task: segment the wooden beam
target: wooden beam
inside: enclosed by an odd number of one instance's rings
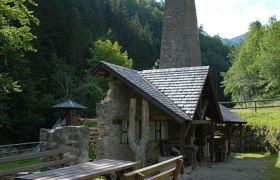
[[[192,119],[191,124],[210,124],[213,122],[210,120],[193,120]]]
[[[154,116],[150,116],[150,120],[155,121],[167,121],[172,120],[172,118],[168,116],[152,115]]]
[[[240,147],[243,152],[244,149],[244,145],[243,141],[244,143],[243,138],[244,134],[243,133],[243,124],[239,124],[240,138],[240,142],[241,140],[240,145],[241,143]]]
[[[209,124],[210,134],[211,132],[210,145],[210,161],[213,162],[214,162],[214,124]]]
[[[206,99],[203,103],[201,107],[200,108],[199,118],[202,119],[204,119],[207,109],[207,107],[209,103],[209,99]]]
[[[230,124],[226,124],[226,126],[228,137],[228,154],[226,155],[230,156],[231,154],[231,138],[232,132],[231,134],[232,128],[232,124],[228,123]]]

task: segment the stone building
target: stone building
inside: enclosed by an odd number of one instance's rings
[[[110,88],[105,99],[101,103],[97,105],[97,123],[101,134],[101,138],[97,144],[97,159],[108,158],[130,160],[135,160],[137,154],[147,161],[143,163],[153,163],[158,161],[158,157],[162,155],[160,151],[160,143],[164,141],[170,141],[182,154],[186,155],[185,146],[194,146],[194,142],[198,142],[198,138],[195,127],[201,127],[204,129],[205,147],[211,158],[214,159],[214,125],[218,123],[223,123],[222,117],[208,66],[190,67],[150,70],[138,71],[125,68],[105,62],[100,62],[92,71],[93,74],[98,74],[107,77],[111,77]],[[135,116],[135,138],[137,146],[143,145],[145,130],[150,129],[147,133],[148,138],[145,147],[144,152],[133,151],[129,139],[131,116]],[[144,120],[143,115],[144,107],[142,103],[146,101],[148,105],[147,109],[148,113],[147,120],[149,125],[147,129],[140,126]],[[132,113],[133,109],[132,100],[136,100],[135,109],[136,113]]]

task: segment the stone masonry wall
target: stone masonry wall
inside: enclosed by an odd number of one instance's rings
[[[140,104],[141,97],[139,96],[126,86],[118,81],[111,81],[109,84],[109,89],[105,98],[100,104],[97,104],[97,123],[100,133],[100,139],[97,140],[97,147],[96,158],[99,159],[107,158],[114,159],[129,160],[134,161],[135,156],[134,153],[129,146],[128,142],[124,143],[121,141],[127,138],[123,133],[128,126],[130,98],[137,98],[137,111],[138,111],[136,119],[138,121],[141,116],[141,109],[139,109],[141,106],[141,102]],[[147,164],[157,161],[160,153],[157,141],[152,141],[147,143],[147,151],[146,156]],[[123,127],[123,123],[127,125],[126,127]]]
[[[280,130],[278,129],[272,129],[265,126],[263,127],[257,127],[245,126],[242,130],[243,135],[243,139],[241,136],[239,130],[234,130],[232,136],[231,147],[233,152],[248,151],[268,151],[273,152],[280,151]],[[243,142],[243,147],[242,145]]]
[[[81,163],[88,162],[89,159],[88,156],[89,132],[89,131],[88,127],[84,126],[62,126],[52,130],[41,128],[40,131],[40,151],[42,152],[44,151],[58,149],[58,148],[73,147],[74,151],[70,153],[65,153],[66,158],[67,157],[78,157],[78,163]],[[42,160],[47,162],[47,159]]]
[[[132,151],[127,144],[121,144],[121,121],[128,121],[129,103],[129,93],[121,83],[117,81],[111,81],[109,84],[109,89],[105,98],[101,103],[96,105],[97,117],[97,123],[100,133],[100,138],[97,142],[97,146],[96,157],[98,159],[108,158],[112,159],[133,160],[134,155]]]

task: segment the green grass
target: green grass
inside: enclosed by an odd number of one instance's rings
[[[267,175],[269,180],[280,179],[280,151],[278,154],[274,154],[270,156],[269,157],[270,163],[268,167],[268,170]]]
[[[245,109],[239,110],[235,110],[233,111],[239,115],[239,116],[248,121],[248,125],[253,126],[258,126],[260,127],[266,125],[266,126],[280,129],[280,109],[279,107],[277,108],[271,108],[257,109],[257,112],[256,112],[252,109]]]
[[[33,158],[35,159],[31,159],[19,161],[15,162],[5,163],[0,164],[0,170],[4,170],[11,169],[24,166],[32,165],[40,162],[40,159],[38,158]]]
[[[278,154],[262,153],[237,153],[235,157],[235,158],[239,159],[250,158],[261,159],[265,158],[269,162],[267,170],[264,176],[266,180],[273,180],[280,179],[280,151]]]

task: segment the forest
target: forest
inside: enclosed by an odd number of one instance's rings
[[[70,99],[87,107],[87,117],[95,117],[95,105],[103,99],[106,94],[108,80],[91,76],[90,71],[100,60],[104,60],[138,70],[149,69],[155,67],[159,60],[164,3],[153,0],[52,0],[1,0],[0,9],[0,132],[1,144],[25,142],[37,140],[40,127],[50,128],[56,120],[52,106],[63,101]],[[279,61],[276,53],[274,57],[269,55],[279,49],[279,32],[279,23],[272,18],[269,25],[263,25],[256,23],[252,23],[247,39],[243,44],[232,47],[223,44],[219,36],[210,36],[204,31],[203,26],[199,27],[199,33],[201,49],[202,64],[211,66],[212,74],[220,101],[230,100],[231,96],[235,99],[274,96],[279,96],[279,74],[275,73],[279,67]],[[268,56],[272,65],[261,68],[261,63],[266,64]],[[251,62],[257,57],[259,63],[247,62],[246,58],[250,58]],[[247,74],[236,73],[244,70]],[[276,42],[270,40],[272,38],[278,38]],[[224,87],[226,92],[228,96],[224,96]],[[242,83],[236,82],[242,78]],[[232,69],[228,70],[233,63]],[[250,78],[255,78],[253,82]]]

